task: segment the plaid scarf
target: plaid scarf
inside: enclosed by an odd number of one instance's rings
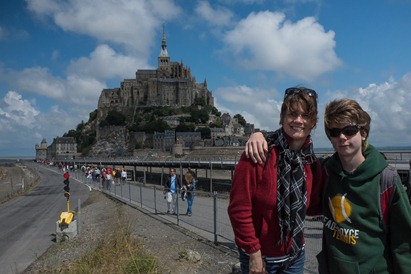
[[[267,136],[269,151],[274,147],[278,147],[278,153],[276,165],[277,167],[277,208],[279,220],[280,232],[280,244],[288,243],[292,233],[291,241],[292,239],[291,250],[288,250],[291,255],[297,254],[301,249],[303,245],[303,234],[306,211],[307,194],[306,187],[306,177],[304,171],[304,164],[313,163],[316,159],[313,151],[312,140],[310,136],[307,137],[309,140],[307,144],[302,147],[300,151],[294,151],[290,149],[286,138],[283,133],[283,128],[276,130],[272,135]],[[266,163],[269,162],[267,158]]]

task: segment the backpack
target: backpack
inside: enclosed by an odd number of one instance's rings
[[[380,222],[385,232],[388,232],[389,226],[388,228],[389,220],[389,210],[391,206],[392,201],[394,192],[396,187],[396,183],[399,175],[394,167],[390,165],[387,165],[380,175],[379,200],[378,198],[379,203],[380,217]]]

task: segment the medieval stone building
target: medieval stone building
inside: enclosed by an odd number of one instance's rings
[[[35,144],[36,156],[36,160],[40,161],[49,160],[49,161],[62,160],[74,159],[80,155],[77,151],[77,145],[76,141],[74,137],[57,137],[53,139],[52,144],[48,146],[45,139],[42,140],[40,146],[37,144]]]
[[[47,141],[43,138],[40,145],[36,144],[35,143],[35,148],[36,154],[35,159],[39,161],[42,161],[47,159]]]
[[[203,98],[208,105],[214,105],[214,100],[212,94],[207,87],[207,82],[197,83],[195,77],[191,76],[191,71],[189,67],[184,66],[182,62],[172,62],[168,54],[165,34],[163,33],[161,49],[158,59],[158,68],[153,70],[141,69],[137,70],[135,79],[124,79],[119,88],[103,89],[98,102],[98,120],[104,119],[110,110],[116,110],[122,112],[131,120],[133,119],[136,109],[140,107],[157,106],[166,106],[177,107],[190,106],[195,102],[196,98]]]

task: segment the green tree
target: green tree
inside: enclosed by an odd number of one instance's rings
[[[153,120],[148,123],[145,123],[143,127],[142,126],[142,131],[149,133],[154,133],[155,131],[160,132],[167,130],[171,129],[170,128],[167,123],[161,120]]]
[[[210,112],[218,117],[221,117],[221,112],[219,111],[218,110],[216,107],[212,106],[212,111]]]
[[[202,109],[201,110],[197,109],[193,109],[191,113],[192,121],[195,123],[206,123],[209,119],[209,114],[206,110]]]
[[[246,121],[244,117],[240,114],[236,114],[235,116],[234,114],[234,118],[236,118],[239,124],[243,126],[247,125],[246,124]]]
[[[81,133],[81,131],[85,128],[85,124],[84,121],[81,121],[81,123],[77,125],[76,130],[77,132]]]
[[[90,112],[89,117],[88,123],[89,123],[93,121],[97,118],[98,111],[97,109],[92,112]]]
[[[195,127],[195,125],[193,124],[182,123],[176,127],[175,130],[177,132],[193,132]]]
[[[203,97],[196,97],[194,101],[194,105],[199,106],[205,106],[206,104],[205,98]]]
[[[216,120],[215,122],[209,123],[209,127],[212,128],[221,128],[223,127],[223,123],[221,119]]]
[[[124,114],[115,110],[110,110],[106,118],[100,123],[100,127],[108,126],[112,125],[117,126],[124,126],[125,124],[126,118]]]

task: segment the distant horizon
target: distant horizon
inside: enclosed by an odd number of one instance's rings
[[[376,146],[376,148],[380,151],[411,151],[411,146],[386,146],[380,147]],[[13,156],[0,156],[0,160],[12,160],[23,159],[21,160],[35,159],[35,155],[28,155],[30,156],[24,155],[25,156],[19,155],[15,155]],[[333,151],[335,150],[331,147],[320,147],[318,148],[314,148],[314,151],[317,153]]]

